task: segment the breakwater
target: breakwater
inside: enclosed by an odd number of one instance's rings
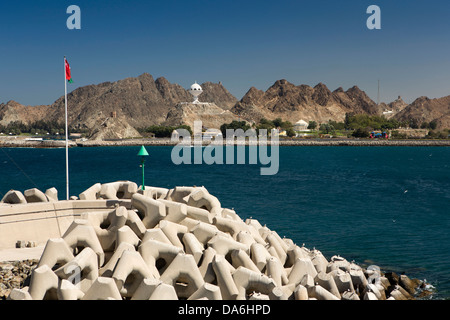
[[[401,146],[450,146],[450,139],[439,140],[413,139],[396,140],[360,139],[284,139],[272,142],[269,138],[266,145],[293,146],[392,146],[396,147]],[[69,147],[79,147],[122,146],[174,146],[179,143],[167,138],[156,138],[154,139],[132,139],[116,140],[112,141],[104,140],[69,141]],[[20,139],[0,139],[0,147],[12,147],[47,148],[60,148],[65,147],[65,140],[48,140],[36,141]],[[234,145],[251,145],[248,141],[242,142],[236,141]],[[205,146],[212,143],[209,141],[202,141],[201,144]],[[193,140],[190,145],[194,145]]]
[[[39,220],[49,225],[41,231],[60,233],[61,237],[52,237],[47,240],[41,258],[31,273],[28,287],[11,289],[7,299],[18,300],[58,299],[63,300],[122,299],[147,300],[207,299],[228,300],[396,300],[412,299],[426,288],[426,282],[389,272],[385,273],[373,266],[364,268],[336,254],[328,259],[319,250],[296,245],[291,239],[281,237],[255,218],[241,219],[233,209],[223,208],[220,200],[203,187],[176,187],[171,189],[147,186],[142,190],[130,180],[102,184],[96,183],[69,201],[57,201],[57,190],[49,189],[44,192],[30,188],[23,193],[13,189],[3,197],[0,209],[0,224],[10,229],[18,228],[15,237],[29,236],[21,223],[34,223]],[[0,236],[1,243],[12,240],[8,237],[2,232]],[[42,206],[53,206],[54,214]],[[34,227],[32,236],[38,236]]]

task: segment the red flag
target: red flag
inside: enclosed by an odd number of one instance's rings
[[[66,78],[70,84],[71,83],[74,81],[72,81],[71,72],[70,66],[67,60],[65,58],[65,70]]]

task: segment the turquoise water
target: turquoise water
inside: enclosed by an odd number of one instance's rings
[[[243,219],[252,217],[300,245],[321,250],[327,258],[337,254],[361,264],[376,264],[383,270],[391,270],[429,281],[436,289],[435,298],[450,298],[450,275],[447,267],[450,262],[450,147],[280,147],[280,163],[278,175],[270,176],[260,176],[260,165],[175,165],[170,161],[171,147],[146,147],[150,155],[146,163],[146,185],[170,188],[179,185],[203,185],[222,202],[223,207],[234,208]],[[60,200],[65,198],[65,149],[36,149],[2,148],[0,152],[0,197],[10,189],[25,190],[34,186],[42,190],[55,186],[59,191]],[[130,180],[140,184],[141,178],[140,159],[136,155],[140,147],[100,147],[96,148],[75,148],[69,150],[70,158],[71,195],[77,195],[96,182],[109,182],[119,180]]]

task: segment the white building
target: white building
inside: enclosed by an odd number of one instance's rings
[[[193,103],[197,104],[198,102],[199,104],[198,97],[203,91],[200,85],[196,84],[198,83],[196,81],[195,83],[191,85],[191,87],[189,91],[194,97],[194,99]]]
[[[293,127],[294,131],[306,131],[308,127],[309,123],[307,123],[307,122],[303,120],[300,120],[294,124]]]

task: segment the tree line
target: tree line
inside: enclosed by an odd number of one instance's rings
[[[6,125],[0,125],[0,133],[6,134],[19,135],[23,133],[43,135],[48,133],[52,135],[65,135],[65,127],[64,123],[60,123],[56,121],[51,121],[39,120],[28,124],[26,124],[20,121],[13,121]]]
[[[257,134],[260,135],[260,130],[264,130],[268,133],[273,129],[278,128],[282,130],[286,131],[286,135],[289,137],[294,137],[296,134],[293,128],[292,122],[287,121],[283,121],[280,117],[273,120],[268,120],[262,117],[259,122],[259,123],[251,125],[244,121],[238,121],[234,120],[230,123],[226,123],[221,125],[220,129],[223,136],[226,136],[226,130],[229,129],[235,130],[237,129],[241,129],[245,132],[249,129],[255,129]]]

